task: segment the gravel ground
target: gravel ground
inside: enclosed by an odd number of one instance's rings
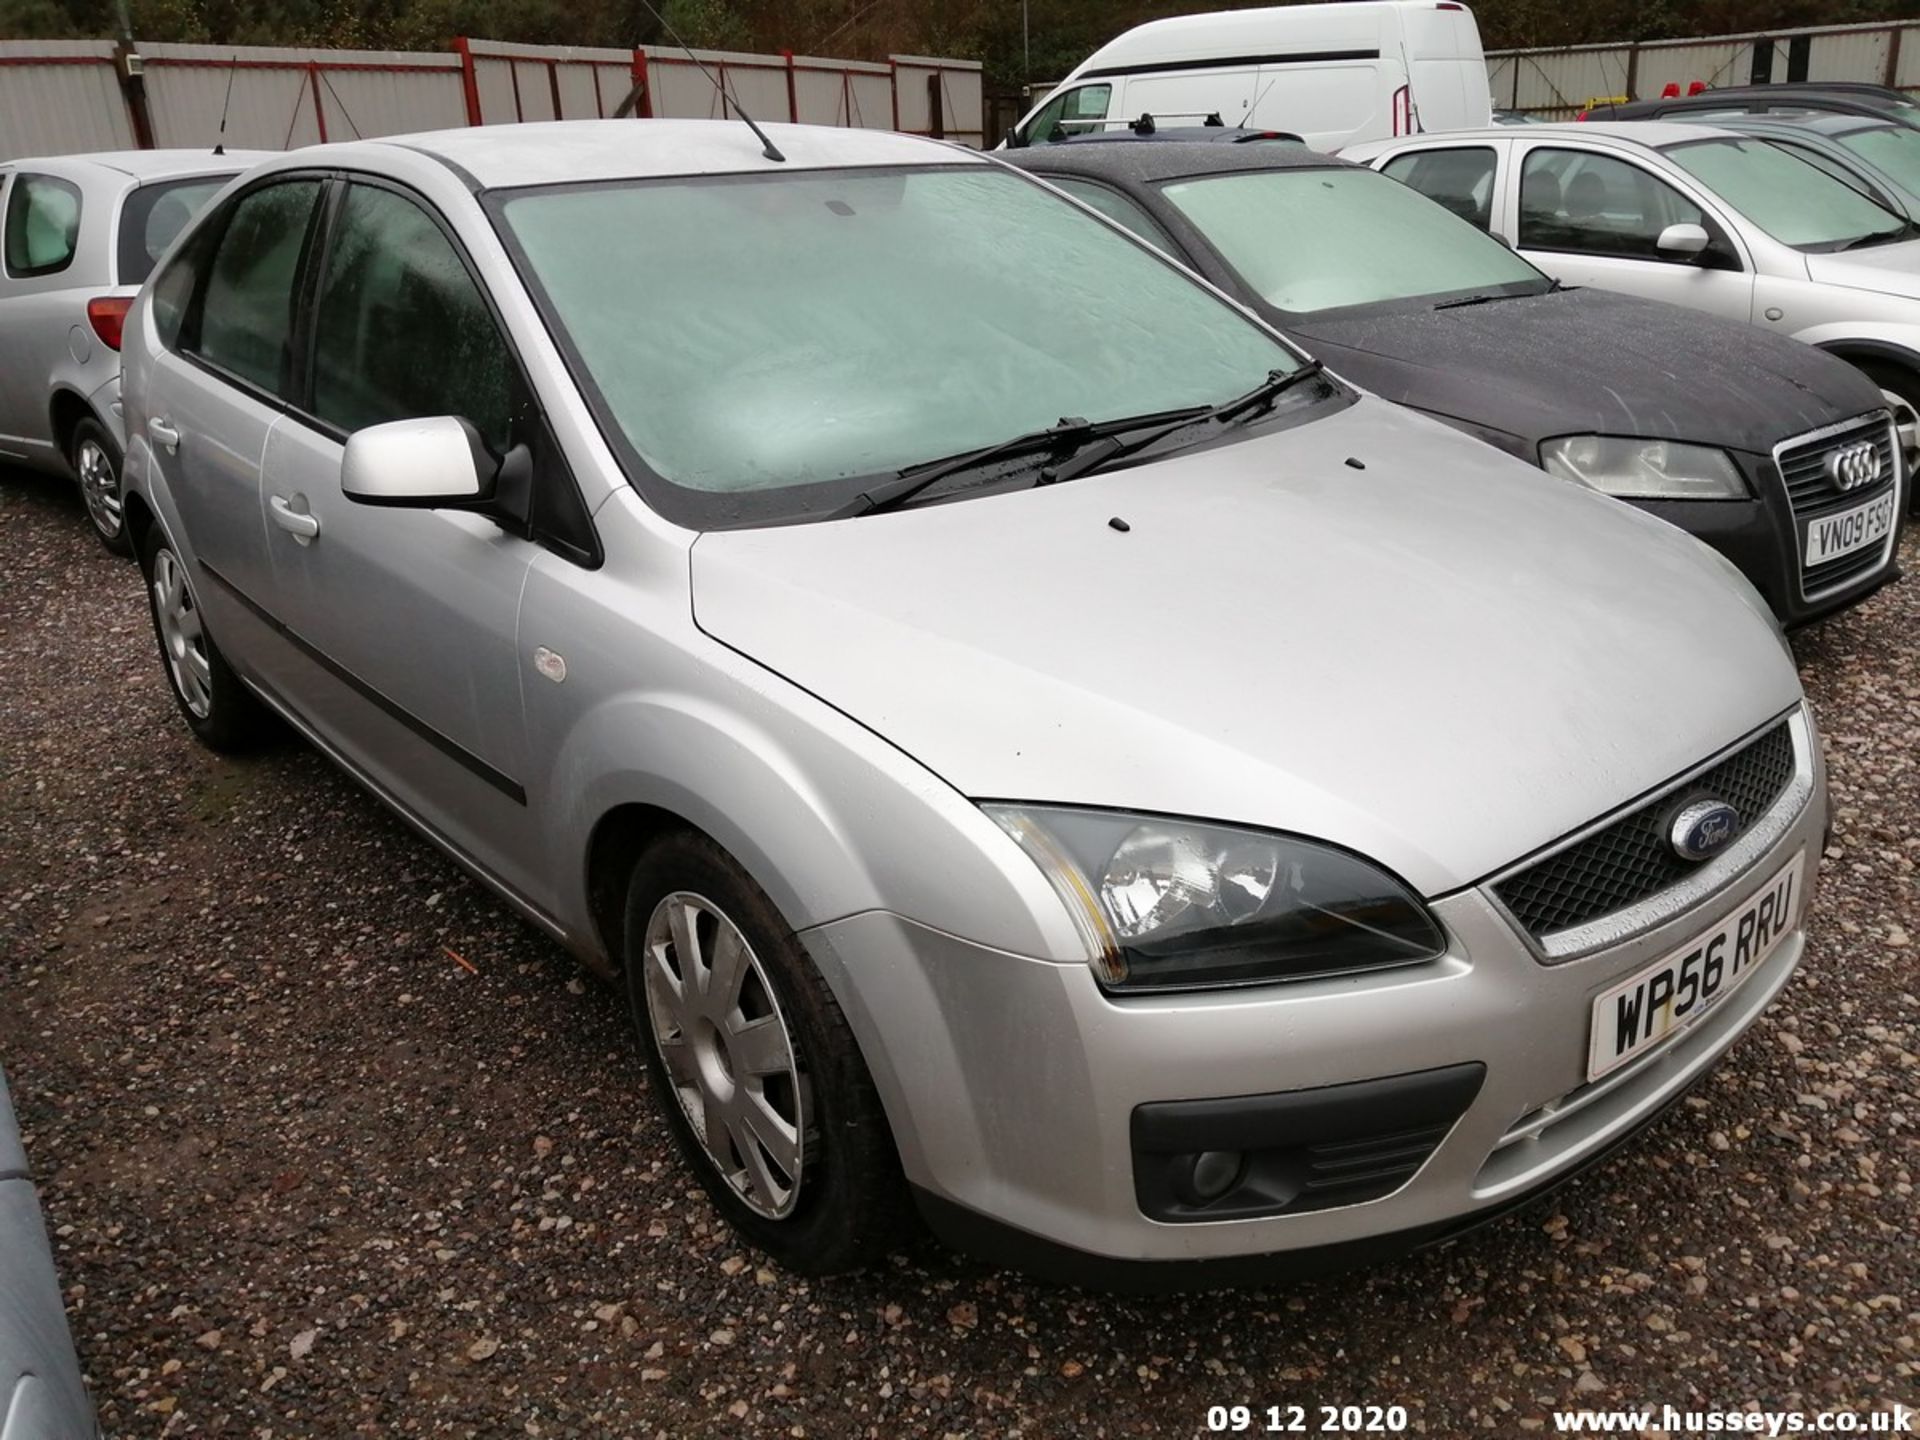
[[[164,692],[135,570],[99,550],[68,487],[9,472],[0,493],[0,1041],[56,1243],[79,1349],[111,1435],[1181,1435],[1202,1432],[1210,1403],[1401,1404],[1424,1435],[1550,1429],[1553,1409],[1642,1403],[1822,1410],[1920,1404],[1920,1252],[1913,1239],[1920,1111],[1920,578],[1795,644],[1826,730],[1839,826],[1802,976],[1708,1083],[1625,1154],[1505,1223],[1390,1268],[1255,1293],[1127,1302],[1051,1288],[923,1246],[878,1274],[812,1284],[763,1268],[719,1224],[670,1152],[617,1000],[307,749],[291,741],[237,763],[193,745]]]

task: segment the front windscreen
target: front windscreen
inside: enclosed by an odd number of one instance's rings
[[[1920,197],[1920,132],[1906,126],[1888,126],[1857,130],[1834,136],[1840,145],[1853,152],[1891,178],[1910,196]]]
[[[1819,168],[1764,140],[1719,138],[1666,146],[1668,157],[1768,235],[1789,246],[1806,251],[1831,251],[1904,234],[1906,222]]]
[[[1026,177],[994,165],[789,172],[532,188],[492,202],[520,266],[631,472],[663,513],[699,527],[813,518],[833,511],[862,489],[860,481],[1080,417],[1093,422],[1223,401],[1300,362],[1294,353],[1172,265]]]
[[[1293,315],[1390,300],[1465,293],[1515,294],[1548,289],[1549,279],[1496,240],[1409,187],[1366,169],[1329,168],[1241,172],[1201,177],[1165,184],[1163,193],[1209,241],[1249,287],[1275,308]]]

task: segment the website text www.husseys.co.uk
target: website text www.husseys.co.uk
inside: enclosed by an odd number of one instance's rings
[[[1753,1410],[1683,1410],[1667,1404],[1654,1409],[1556,1412],[1553,1416],[1555,1433],[1638,1435],[1654,1429],[1668,1436],[1700,1434],[1717,1435],[1899,1435],[1920,1434],[1920,1413],[1901,1405],[1870,1412],[1801,1412]]]

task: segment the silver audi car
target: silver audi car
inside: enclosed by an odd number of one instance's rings
[[[837,1272],[887,1252],[917,1212],[952,1241],[1032,1270],[1107,1285],[1205,1284],[1442,1238],[1567,1177],[1675,1100],[1753,1022],[1797,966],[1827,818],[1818,743],[1788,650],[1754,590],[1688,535],[1353,388],[1121,228],[993,158],[901,135],[730,122],[612,121],[474,129],[302,150],[250,172],[172,250],[128,320],[126,517],[144,563],[163,668],[188,727],[216,749],[243,744],[267,711],[287,722],[543,929],[625,988],[662,1115],[720,1211],[752,1242],[797,1270]]]

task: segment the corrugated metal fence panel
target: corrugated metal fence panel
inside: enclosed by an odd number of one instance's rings
[[[1903,89],[1911,90],[1920,89],[1920,24],[1909,24],[1901,27],[1900,47],[1894,84]]]
[[[799,122],[847,127],[889,129],[892,125],[892,70],[884,65],[796,56],[793,61],[795,108]]]
[[[272,149],[464,125],[465,109],[458,57],[434,53],[310,50],[282,47],[227,47],[148,43],[140,47],[146,63],[147,89],[157,145],[210,145],[227,110],[226,141],[235,147]]]
[[[336,140],[408,133],[466,126],[467,120],[460,66],[456,57],[410,55],[407,69],[347,69],[323,64],[318,71],[329,139]],[[430,65],[416,64],[429,59]]]
[[[475,39],[466,42],[473,59],[482,123],[558,118],[581,119],[610,117],[632,88],[633,52],[624,49],[509,44]],[[560,105],[556,117],[554,102],[556,89]]]
[[[1677,45],[1645,46],[1641,51],[1636,88],[1639,97],[1658,97],[1669,84],[1677,85],[1683,93],[1692,83],[1701,82],[1716,88],[1748,83],[1752,52],[1751,41],[1706,40]]]
[[[0,161],[30,155],[65,154],[130,148],[135,144],[131,121],[121,96],[113,59],[115,46],[106,41],[0,41]]]
[[[514,67],[511,61],[476,57],[473,62],[474,79],[482,124],[514,123],[520,119],[515,89]]]
[[[940,101],[941,133],[947,138],[984,148],[984,108],[982,68],[979,63],[927,57],[892,55],[894,71],[898,129],[909,133],[930,134],[933,128],[933,86],[937,85]]]
[[[692,51],[699,63],[682,51],[648,50],[646,61],[654,117],[717,118],[724,112],[713,80],[721,80],[729,93],[757,119],[784,120],[789,116],[786,63],[783,57],[721,51]]]
[[[226,111],[225,143],[234,148],[279,150],[319,142],[321,135],[304,53],[279,47],[225,48],[175,44],[149,44],[141,47],[155,143],[162,147],[211,147],[221,133],[221,116]]]
[[[1887,84],[1897,31],[1900,43],[1890,82],[1901,89],[1920,90],[1920,21],[1793,29],[1641,44],[1634,68],[1633,99],[1657,98],[1669,84],[1684,91],[1697,81],[1715,87],[1747,84],[1753,80],[1756,41],[1772,41],[1770,63],[1761,80],[1788,81],[1794,38],[1809,37],[1807,79]],[[1494,52],[1487,57],[1496,104],[1537,113],[1561,113],[1592,98],[1627,93],[1626,77],[1635,46]]]

